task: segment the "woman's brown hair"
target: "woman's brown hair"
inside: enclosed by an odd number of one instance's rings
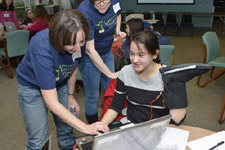
[[[131,37],[136,33],[140,31],[144,31],[144,21],[142,19],[138,18],[133,18],[129,20],[128,20],[126,24],[129,26],[130,32],[130,36],[128,37],[129,41],[131,41]]]
[[[51,18],[45,9],[43,5],[37,5],[35,8],[33,21],[35,21],[36,18],[41,18],[41,20],[45,22],[47,24],[48,24],[45,19],[48,19],[46,20],[50,21],[50,17]]]
[[[78,32],[80,30],[84,32],[85,36],[85,41],[87,41],[89,37],[89,24],[86,18],[80,11],[72,9],[66,9],[58,12],[53,16],[50,22],[49,29],[49,39],[54,48],[58,50],[59,52],[63,52],[64,50],[64,46],[67,45],[71,45],[72,43],[76,43],[76,36]],[[70,40],[73,38],[73,41]]]

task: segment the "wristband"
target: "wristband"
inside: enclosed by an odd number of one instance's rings
[[[69,94],[67,95],[75,95],[73,94],[67,93]]]

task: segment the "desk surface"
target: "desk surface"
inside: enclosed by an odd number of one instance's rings
[[[147,19],[143,20],[149,23],[154,24],[158,22],[160,20],[153,19],[145,20]],[[126,22],[124,21],[122,22],[120,23],[122,24],[126,24]]]
[[[203,12],[189,12],[194,16],[220,16],[224,17],[225,15],[225,13],[217,13]],[[184,12],[174,12],[179,16],[181,16],[183,13]],[[139,11],[134,11],[134,15],[135,13],[139,14],[137,13],[141,14],[144,12]],[[126,15],[127,11],[121,11],[123,12],[121,13]],[[165,15],[169,12],[163,12],[162,11],[163,15]],[[156,13],[153,11],[152,11],[148,11],[152,14]]]
[[[6,36],[0,36],[0,39],[6,39]]]
[[[203,137],[208,136],[215,133],[216,132],[205,129],[197,127],[188,126],[184,125],[177,126],[173,125],[170,124],[169,127],[177,128],[180,129],[184,130],[189,131],[189,134],[188,141],[192,141]],[[190,150],[187,145],[186,150]]]

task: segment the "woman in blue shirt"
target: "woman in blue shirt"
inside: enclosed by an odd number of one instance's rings
[[[85,50],[87,55],[82,57],[82,61],[79,67],[83,80],[85,88],[86,101],[86,105],[85,109],[86,117],[89,123],[92,123],[98,121],[97,104],[99,97],[99,88],[100,82],[103,89],[103,94],[104,94],[108,85],[111,80],[117,77],[118,73],[111,73],[115,71],[114,66],[114,62],[113,53],[111,48],[113,41],[113,34],[115,31],[116,35],[125,36],[126,34],[120,31],[121,19],[121,0],[85,0],[79,5],[78,10],[80,11],[85,15],[88,20],[90,28],[90,36],[86,44]],[[93,59],[98,60],[102,65],[96,65]]]
[[[80,111],[79,105],[73,96],[78,66],[77,65],[80,61],[83,52],[81,48],[85,43],[89,35],[89,29],[87,20],[83,14],[76,10],[64,10],[59,12],[51,19],[49,28],[37,33],[31,40],[26,54],[17,69],[18,91],[18,99],[25,123],[28,136],[27,150],[34,149],[40,149],[41,147],[48,138],[48,109],[52,112],[57,130],[58,145],[60,149],[73,149],[74,145],[75,145],[73,129],[74,128],[86,134],[100,134],[98,131],[108,132],[108,126],[99,122],[89,125],[86,124],[77,118],[69,111],[71,104],[75,105],[77,111],[77,115],[79,115]]]

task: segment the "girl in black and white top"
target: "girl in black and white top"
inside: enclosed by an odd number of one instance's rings
[[[130,52],[130,56],[131,64],[124,67],[120,72],[118,76],[117,81],[115,92],[112,103],[101,121],[105,123],[110,124],[117,116],[122,111],[125,100],[127,99],[128,103],[127,112],[127,119],[132,122],[137,123],[146,121],[166,115],[170,113],[175,124],[179,124],[180,122],[184,120],[186,112],[186,108],[171,109],[166,106],[164,92],[164,88],[163,83],[159,69],[163,66],[160,62],[159,55],[159,47],[158,40],[154,33],[147,31],[143,31],[135,34],[131,39]]]

